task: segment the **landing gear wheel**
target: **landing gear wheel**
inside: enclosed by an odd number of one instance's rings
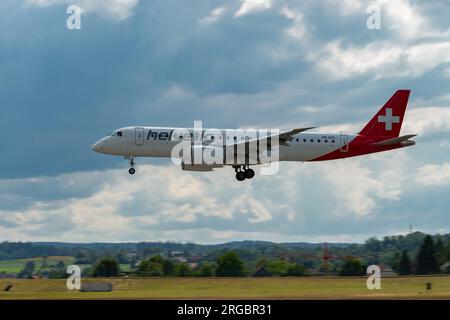
[[[130,175],[131,175],[135,174],[136,170],[134,168],[135,164],[134,160],[134,156],[125,156],[125,159],[129,160],[130,168],[128,171]]]
[[[241,171],[240,171],[236,173],[236,179],[239,181],[244,181],[246,179],[246,175],[245,172]]]
[[[249,170],[248,168],[245,172],[245,175],[247,179],[252,179],[255,175],[255,174],[254,170],[249,168]]]

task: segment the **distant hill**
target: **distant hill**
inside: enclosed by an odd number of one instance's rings
[[[244,260],[255,262],[262,258],[295,260],[308,265],[318,265],[323,254],[324,244],[320,243],[295,242],[279,243],[264,241],[254,241],[247,240],[216,244],[205,244],[166,242],[86,243],[42,242],[6,242],[0,243],[0,260],[24,259],[42,256],[74,256],[78,264],[93,263],[100,258],[107,255],[115,257],[122,263],[130,263],[157,254],[173,257],[182,257],[186,260],[199,260],[213,261],[227,250],[235,250]],[[381,262],[389,264],[396,254],[406,249],[412,255],[416,254],[425,236],[423,232],[415,232],[410,234],[385,237],[383,239],[371,238],[362,243],[328,243],[328,249],[335,257],[345,257],[351,256],[363,259],[369,263]],[[433,236],[435,240],[440,239],[450,246],[450,234]]]
[[[127,250],[138,250],[143,247],[148,248],[159,248],[163,250],[181,251],[188,250],[193,250],[202,252],[206,252],[211,250],[230,249],[258,249],[279,246],[287,248],[296,248],[307,249],[322,248],[323,243],[292,242],[278,243],[267,241],[262,241],[244,240],[242,241],[236,241],[219,244],[202,244],[188,243],[166,242],[143,242],[111,243],[99,243],[95,242],[91,243],[76,243],[54,242],[32,242],[32,246],[47,247],[55,247],[69,249],[85,249],[108,250],[124,249]],[[346,248],[354,243],[330,243],[330,246]]]

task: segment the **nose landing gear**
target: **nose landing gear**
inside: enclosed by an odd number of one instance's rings
[[[125,158],[129,160],[130,168],[128,171],[130,175],[136,174],[135,173],[136,171],[134,167],[135,166],[134,157],[135,156],[129,156],[131,157],[127,157]]]
[[[234,166],[233,168],[235,169],[236,175],[236,179],[239,181],[243,181],[246,179],[252,179],[255,175],[255,173],[253,169],[251,169],[247,166]]]

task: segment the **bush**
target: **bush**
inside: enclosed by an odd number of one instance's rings
[[[93,271],[93,277],[115,277],[118,275],[119,269],[119,265],[116,259],[109,257],[105,257],[96,264]]]
[[[238,256],[236,252],[230,251],[223,255],[218,258],[218,266],[216,271],[216,275],[220,277],[240,277],[245,276],[245,272],[244,261]]]
[[[347,260],[344,264],[339,274],[339,275],[344,276],[362,276],[366,274],[366,271],[363,265],[357,260]]]
[[[198,276],[203,277],[213,277],[214,275],[214,269],[211,264],[210,265],[207,261],[200,266],[200,267],[198,271]]]

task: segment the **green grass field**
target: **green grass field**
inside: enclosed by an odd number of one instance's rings
[[[86,293],[75,291],[67,291],[64,280],[56,280],[36,279],[32,280],[6,279],[0,279],[0,299],[343,299],[450,299],[450,276],[444,277],[402,277],[382,278],[382,290],[367,290],[365,277],[339,277],[263,278],[126,278],[104,279],[81,279],[85,282],[106,281],[112,283],[114,287],[113,292],[93,293]],[[425,290],[425,285],[428,281],[433,283],[432,291]],[[8,284],[14,285],[10,292],[3,292],[3,288]]]
[[[67,265],[73,264],[76,258],[69,256],[48,256],[46,259],[39,257],[27,259],[5,260],[0,260],[0,273],[4,272],[9,274],[12,273],[16,274],[20,272],[23,268],[27,262],[32,261],[36,264],[36,270],[46,269],[52,265],[56,265],[59,261],[63,261]],[[130,264],[120,264],[120,271],[130,271]],[[92,265],[78,265],[83,269]],[[46,263],[47,267],[44,267]]]
[[[5,260],[0,261],[0,273],[4,272],[9,273],[19,273],[23,268],[27,262],[32,261],[36,264],[36,271],[42,268],[46,269],[45,264],[48,266],[55,265],[60,261],[62,261],[67,264],[71,264],[75,261],[75,257],[65,256],[50,256],[46,258],[39,257],[27,259]]]

